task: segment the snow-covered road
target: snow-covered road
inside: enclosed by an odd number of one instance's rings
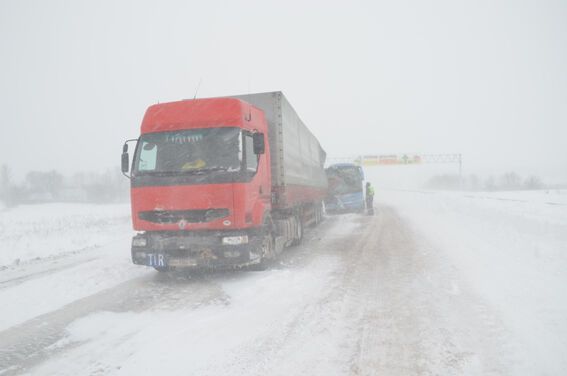
[[[474,207],[461,212],[465,198],[440,195],[424,200],[422,193],[382,192],[375,216],[349,215],[328,217],[324,223],[307,234],[303,245],[287,250],[276,265],[263,272],[240,271],[191,275],[183,273],[163,274],[129,263],[129,223],[122,220],[125,208],[112,209],[119,214],[100,213],[106,220],[97,223],[109,232],[102,243],[78,252],[61,251],[58,255],[5,265],[0,272],[0,375],[24,374],[43,375],[359,375],[469,374],[474,375],[561,374],[567,365],[560,355],[566,348],[565,296],[561,286],[552,285],[548,294],[539,294],[538,284],[530,290],[520,271],[529,271],[532,278],[540,272],[531,270],[527,250],[513,263],[507,284],[487,293],[485,285],[494,282],[498,267],[489,267],[484,275],[478,269],[491,261],[499,265],[511,256],[509,248],[492,257],[493,245],[506,246],[505,238],[486,234],[485,243],[475,243],[470,239],[477,235]],[[556,284],[567,281],[564,258],[554,247],[562,246],[565,238],[561,231],[567,224],[560,213],[538,232],[522,234],[524,241],[538,239],[538,269],[556,272],[545,281]],[[502,224],[514,216],[523,227],[526,213],[499,206],[500,216],[485,217],[485,221],[498,221],[507,237],[512,230]],[[518,330],[519,323],[539,329],[548,355],[543,356],[522,336],[534,330]],[[524,300],[513,297],[499,302],[515,285],[528,291]],[[453,250],[455,238],[461,236],[465,244]],[[541,305],[537,311],[529,307],[536,301]],[[518,319],[510,313],[517,304]],[[475,254],[481,259],[469,266]],[[442,235],[445,227],[451,234]]]

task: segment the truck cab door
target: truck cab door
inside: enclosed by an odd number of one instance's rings
[[[247,185],[247,197],[249,198],[246,209],[246,222],[252,222],[252,217],[255,217],[254,222],[261,220],[263,213],[252,213],[255,211],[263,211],[262,207],[270,203],[271,197],[269,183],[266,174],[265,168],[261,168],[265,165],[259,162],[263,155],[255,153],[254,142],[254,137],[252,133],[248,132],[243,132],[244,160],[244,169],[249,179]],[[258,207],[260,203],[260,208]]]

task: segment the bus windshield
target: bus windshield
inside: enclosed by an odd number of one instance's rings
[[[334,195],[341,194],[353,193],[362,191],[362,181],[363,179],[360,167],[353,165],[352,166],[336,167],[334,166],[327,169],[327,175],[329,183],[329,192]]]

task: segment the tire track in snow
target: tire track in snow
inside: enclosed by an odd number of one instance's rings
[[[58,265],[59,261],[49,260],[50,267],[46,267],[45,264],[35,265],[27,270],[15,270],[11,273],[8,271],[4,271],[2,275],[2,280],[0,280],[0,289],[8,288],[17,285],[21,283],[66,269],[70,268],[90,262],[100,258],[100,256],[94,256],[83,257],[86,255],[80,255],[83,256],[79,258],[65,259]]]
[[[324,375],[335,374],[340,370],[340,374],[348,373],[348,362],[350,342],[345,345],[344,340],[353,337],[349,335],[355,328],[356,322],[349,316],[352,312],[348,311],[356,297],[354,281],[358,280],[356,276],[359,261],[364,261],[358,256],[368,238],[376,235],[375,230],[368,230],[367,222],[371,220],[369,217],[357,215],[331,217],[321,230],[326,235],[319,244],[304,244],[300,253],[293,256],[294,259],[300,258],[302,262],[294,263],[293,273],[309,273],[318,275],[331,264],[333,269],[332,276],[323,294],[307,297],[306,302],[300,306],[295,306],[275,317],[272,331],[248,344],[211,367],[198,371],[204,375],[228,374],[245,375],[289,375],[294,374]],[[315,353],[308,349],[315,348],[319,350]]]
[[[132,311],[138,312],[154,309],[175,309],[181,307],[194,307],[206,304],[215,304],[224,299],[224,293],[221,287],[211,277],[206,275],[198,277],[193,280],[186,278],[183,274],[173,275],[164,275],[153,272],[149,275],[130,280],[115,287],[76,301],[63,307],[56,311],[42,315],[16,326],[0,332],[0,372],[3,376],[19,374],[27,370],[58,353],[66,350],[65,346],[56,346],[57,342],[66,336],[65,328],[74,321],[93,313],[103,311],[119,312]],[[219,277],[224,278],[222,273]]]
[[[502,322],[491,308],[469,292],[451,265],[406,225],[390,207],[378,207],[376,217],[358,216],[333,217],[307,236],[304,245],[282,254],[281,265],[273,268],[289,270],[289,277],[303,273],[322,277],[327,285],[323,291],[311,289],[307,295],[296,287],[293,291],[299,295],[280,311],[269,310],[273,324],[235,349],[222,353],[197,374],[266,375],[308,374],[313,375],[436,374],[512,374],[514,347]],[[83,343],[54,346],[65,334],[65,327],[75,320],[98,311],[114,311],[191,310],[203,305],[233,304],[223,288],[223,281],[237,279],[248,274],[243,271],[188,280],[181,275],[165,276],[156,273],[129,281],[117,287],[78,301],[50,314],[39,317],[20,326],[0,333],[0,343],[11,345],[0,351],[0,369],[6,369],[5,375],[16,374]],[[111,373],[127,359],[108,360],[103,358],[89,360],[89,368]],[[239,304],[261,303],[269,305],[269,300],[255,301],[253,297],[241,296]],[[221,316],[230,312],[222,308],[217,311]],[[256,281],[270,281],[270,278],[251,278]],[[257,312],[251,309],[250,316],[252,322]],[[123,338],[123,345],[128,346],[128,338]],[[264,289],[276,291],[268,284]],[[262,274],[270,277],[270,269]]]
[[[382,223],[381,236],[365,246],[369,249],[365,254],[377,256],[362,265],[376,266],[363,268],[359,272],[378,276],[373,283],[367,285],[363,317],[359,326],[359,342],[352,363],[352,375],[398,374],[480,374],[493,375],[514,374],[514,353],[513,342],[497,315],[477,297],[470,293],[468,287],[461,282],[456,270],[449,264],[417,234],[411,231],[392,209],[382,208],[386,216]]]

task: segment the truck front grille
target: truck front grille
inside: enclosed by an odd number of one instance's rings
[[[229,209],[221,209],[188,210],[175,211],[169,210],[144,211],[139,213],[138,216],[141,220],[149,221],[154,223],[167,224],[177,223],[183,220],[189,223],[201,223],[210,222],[217,219],[223,218],[229,215]]]

